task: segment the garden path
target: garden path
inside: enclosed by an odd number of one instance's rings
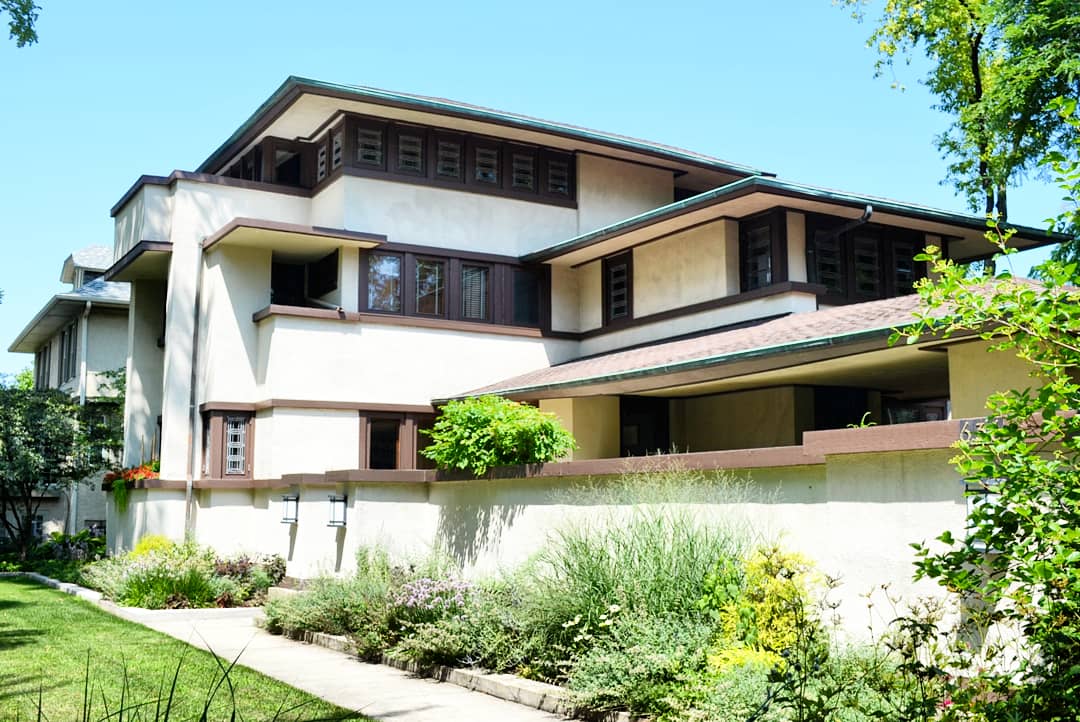
[[[249,608],[158,611],[113,607],[112,611],[120,616],[213,652],[231,661],[239,656],[239,663],[342,707],[357,711],[376,719],[397,722],[549,722],[564,719],[557,715],[533,709],[454,685],[417,677],[387,666],[364,663],[347,654],[269,634],[254,623],[261,610]]]

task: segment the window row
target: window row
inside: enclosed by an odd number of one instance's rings
[[[224,172],[225,176],[309,188],[315,188],[345,166],[362,175],[386,176],[396,181],[427,184],[572,206],[576,198],[576,166],[573,154],[553,149],[511,142],[484,136],[363,116],[348,115],[316,142],[267,137],[243,155]]]
[[[543,269],[500,263],[493,263],[415,253],[374,250],[362,253],[361,260],[360,306],[363,311],[506,325],[539,326],[543,284]]]
[[[59,383],[62,384],[76,376],[77,372],[77,322],[73,322],[61,332],[60,341],[60,348]]]
[[[360,412],[359,468],[379,470],[433,468],[433,463],[419,452],[429,443],[424,431],[433,428],[435,414]],[[252,479],[255,423],[254,413],[248,412],[209,411],[203,414],[203,477],[216,479],[233,478]]]
[[[47,344],[36,352],[35,356],[34,379],[35,389],[42,390],[49,388],[51,367],[51,344]]]

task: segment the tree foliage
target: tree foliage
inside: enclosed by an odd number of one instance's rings
[[[949,178],[975,209],[982,207],[987,215],[996,214],[1003,222],[1007,214],[1007,189],[1052,151],[1075,157],[1077,127],[1066,122],[1050,104],[1054,98],[1080,98],[1080,5],[1074,0],[886,0],[881,17],[866,44],[878,52],[877,74],[892,72],[898,59],[909,62],[920,49],[932,63],[924,82],[938,100],[937,107],[951,117],[951,126],[935,140],[947,161]],[[861,20],[869,0],[837,0]]]
[[[44,498],[67,489],[84,477],[97,465],[79,421],[79,408],[67,395],[55,390],[37,391],[12,388],[0,388],[0,521],[8,537],[16,543],[23,557],[33,544],[32,523]]]
[[[430,436],[432,443],[421,452],[443,469],[467,470],[482,476],[492,467],[547,462],[566,456],[576,447],[573,437],[559,422],[555,416],[528,405],[495,396],[484,396],[447,403],[431,432],[421,432]]]
[[[979,635],[995,622],[1021,634],[1015,665],[990,666],[953,694],[958,708],[977,708],[989,719],[1073,719],[1080,708],[1080,589],[1080,413],[1080,290],[1067,284],[1077,269],[1051,261],[1040,268],[1043,284],[1016,279],[1003,272],[990,279],[971,278],[963,268],[941,258],[934,248],[927,257],[939,279],[919,285],[924,306],[916,323],[904,332],[911,342],[928,333],[947,337],[966,333],[990,341],[992,351],[1015,354],[1032,366],[1032,386],[991,396],[987,403],[988,419],[959,442],[953,462],[973,495],[986,500],[973,506],[964,538],[946,532],[937,539],[944,548],[917,545],[917,576],[932,578],[961,598]],[[969,670],[978,650],[961,646],[952,662],[955,667]],[[1006,251],[1007,234],[999,241]]]
[[[32,0],[0,0],[0,14],[7,13],[9,20],[9,35],[16,43],[16,47],[22,47],[37,42],[38,38],[35,27],[40,9]]]

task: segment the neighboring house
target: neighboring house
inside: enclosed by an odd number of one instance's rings
[[[53,296],[23,330],[9,347],[9,352],[34,354],[33,373],[35,389],[58,389],[77,399],[82,406],[117,394],[109,385],[109,373],[125,369],[127,357],[129,288],[127,283],[105,281],[102,273],[112,265],[114,251],[106,246],[91,246],[75,252],[64,261],[60,282],[72,285],[70,290]],[[104,531],[106,523],[105,494],[101,487],[101,474],[97,474],[65,493],[45,498],[34,526],[40,537],[55,531],[75,532],[88,528]]]
[[[988,392],[1025,382],[1024,367],[966,340],[889,347],[886,337],[917,305],[912,286],[927,270],[914,256],[929,243],[961,263],[991,255],[982,218],[789,182],[757,169],[666,146],[444,100],[291,78],[194,171],[141,177],[116,205],[115,261],[105,278],[132,282],[125,461],[137,464],[160,439],[161,478],[131,493],[128,511],[109,520],[112,546],[129,548],[142,533],[191,534],[214,546],[282,552],[294,577],[349,566],[356,546],[378,540],[403,549],[441,543],[476,570],[522,559],[552,524],[584,510],[551,500],[552,487],[660,464],[735,469],[780,492],[768,521],[828,567],[841,566],[861,583],[908,578],[907,543],[963,524],[963,491],[946,461],[965,418],[980,416]],[[494,474],[495,480],[446,480],[417,454],[440,401],[481,392],[501,393],[557,413],[580,444],[568,462]],[[1056,240],[1039,229],[1020,227],[1012,242],[1025,248]]]

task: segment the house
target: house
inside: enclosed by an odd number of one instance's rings
[[[917,307],[912,285],[928,271],[916,255],[930,243],[961,263],[990,256],[982,218],[785,181],[766,171],[662,145],[435,98],[290,78],[194,171],[142,177],[115,204],[115,260],[104,277],[131,283],[125,461],[135,465],[160,443],[161,476],[132,490],[127,512],[109,517],[110,544],[129,548],[143,533],[189,534],[218,548],[281,552],[293,577],[348,568],[357,546],[378,541],[404,550],[442,544],[475,571],[524,559],[554,523],[591,509],[552,499],[552,488],[664,465],[732,470],[780,493],[756,511],[827,567],[841,567],[857,585],[910,578],[907,543],[964,524],[964,492],[946,460],[967,419],[980,416],[987,393],[1025,382],[1026,368],[968,339],[890,347],[887,335]],[[537,469],[503,471],[486,480],[462,479],[435,472],[417,452],[441,401],[489,391],[536,404],[560,416],[579,441],[572,459]],[[1036,228],[1019,227],[1013,243],[1028,248],[1057,240]]]
[[[113,249],[100,245],[86,247],[71,254],[63,264],[60,281],[70,285],[70,290],[53,296],[32,319],[8,348],[9,352],[33,354],[33,378],[36,389],[58,389],[77,399],[83,407],[117,395],[115,373],[126,367],[129,292],[127,283],[105,281],[103,274],[113,263]],[[89,527],[104,533],[106,524],[106,499],[99,474],[63,493],[43,499],[35,526],[38,537],[57,531],[73,533]],[[101,405],[102,414],[113,413],[113,403]]]

